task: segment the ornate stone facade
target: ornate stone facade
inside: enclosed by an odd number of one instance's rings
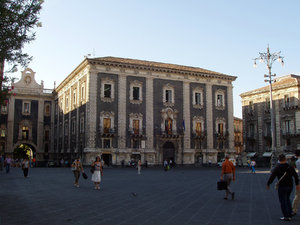
[[[291,155],[294,154],[297,149],[300,149],[300,119],[299,96],[300,90],[299,86],[300,80],[300,76],[296,75],[288,75],[282,77],[276,78],[273,84],[273,103],[275,119],[275,145],[277,153],[284,152]],[[270,97],[269,86],[258,89],[241,94],[243,109],[243,118],[244,122],[243,127],[244,141],[245,151],[255,153],[261,157],[271,157],[271,146],[272,142],[270,112]]]
[[[177,164],[199,164],[210,162],[215,163],[227,153],[234,154],[233,108],[232,83],[236,77],[223,74],[199,68],[138,60],[110,57],[101,58],[87,58],[58,86],[50,97],[52,110],[50,127],[46,128],[51,130],[51,146],[48,154],[51,160],[62,158],[71,159],[80,154],[86,164],[90,163],[96,155],[101,155],[107,165],[117,165],[126,164],[132,160],[140,159],[150,165],[161,165],[164,159],[171,160]],[[41,128],[42,116],[38,116],[39,120],[37,127]],[[42,145],[42,141],[38,142]]]

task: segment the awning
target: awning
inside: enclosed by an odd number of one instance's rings
[[[256,154],[256,152],[249,152],[247,155],[247,157],[254,157]]]
[[[296,155],[294,154],[286,154],[286,158],[289,159],[287,158],[291,158]]]
[[[265,157],[271,157],[272,156],[272,152],[264,152],[262,156]]]

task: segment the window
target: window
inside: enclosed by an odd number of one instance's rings
[[[168,118],[170,119],[165,120],[165,130],[167,134],[172,134],[172,121],[173,123],[172,119]]]
[[[201,93],[197,92],[195,94],[195,104],[198,105],[202,105],[202,98]]]
[[[218,123],[218,134],[222,136],[224,135],[224,124],[222,123]]]
[[[2,105],[1,108],[1,112],[3,113],[7,113],[7,105]]]
[[[201,122],[196,122],[196,132],[197,136],[201,136],[202,130],[202,126]]]
[[[7,129],[3,128],[1,130],[1,138],[5,138],[6,136],[6,130]]]
[[[50,105],[49,104],[45,104],[45,115],[49,116],[50,114]]]
[[[69,126],[68,122],[65,122],[65,126],[64,131],[65,136],[68,136],[69,132]]]
[[[133,100],[140,100],[140,95],[139,97],[140,93],[140,88],[138,87],[133,87]]]
[[[74,117],[72,120],[71,126],[72,134],[75,135],[76,133],[76,120]]]
[[[142,102],[142,91],[143,83],[137,80],[133,80],[135,81],[131,81],[130,84],[129,99],[131,104],[141,104]]]
[[[23,113],[26,114],[30,114],[30,103],[28,102],[24,102],[23,105]]]
[[[103,132],[105,133],[109,133],[109,131],[111,127],[111,119],[109,118],[104,118],[103,121]]]
[[[29,128],[27,126],[23,126],[22,129],[22,140],[28,140],[29,134]]]
[[[254,137],[255,131],[255,129],[254,124],[250,124],[249,127],[249,133],[250,137]]]
[[[289,107],[290,105],[290,99],[289,95],[285,95],[284,98],[284,107]]]
[[[291,121],[289,120],[285,120],[285,131],[286,133],[290,133],[291,131]]]
[[[103,139],[103,148],[111,148],[111,140],[109,139]]]
[[[254,106],[253,101],[249,101],[249,105],[248,112],[251,113],[254,111]]]
[[[165,90],[165,102],[170,103],[172,103],[172,90]]]
[[[266,105],[265,106],[266,110],[269,110],[270,108],[270,98],[266,98]]]
[[[45,130],[45,138],[44,136],[45,141],[49,141],[49,130]]]
[[[217,110],[224,110],[225,108],[225,91],[221,89],[220,89],[216,91],[215,94],[215,105]]]
[[[139,140],[133,140],[132,144],[134,149],[138,149],[140,147]]]
[[[76,96],[77,98],[76,93],[76,88],[73,93],[73,105],[75,108],[77,103],[77,99]]]
[[[84,100],[85,98],[85,83],[83,83],[81,87],[81,100]]]
[[[141,121],[137,120],[133,120],[133,128],[134,134],[138,135],[139,133],[139,122]]]
[[[104,84],[104,97],[107,98],[111,98],[111,93],[112,85],[110,84]]]
[[[69,98],[70,97],[66,96],[65,105],[66,103],[66,110],[68,110],[69,106]]]
[[[219,107],[223,106],[223,95],[218,94],[217,97],[217,106],[219,106]]]
[[[80,119],[80,133],[84,133],[84,118],[83,115]]]

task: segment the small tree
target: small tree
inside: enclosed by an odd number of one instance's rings
[[[18,64],[24,67],[28,65],[29,61],[33,58],[27,54],[22,52],[25,43],[29,43],[35,39],[35,34],[32,30],[37,26],[40,26],[39,17],[38,16],[42,7],[43,0],[0,0],[0,89],[0,105],[5,104],[5,100],[8,100],[11,88],[8,83],[10,79],[4,75],[4,64],[8,63],[12,65],[11,71],[15,71],[16,66]]]

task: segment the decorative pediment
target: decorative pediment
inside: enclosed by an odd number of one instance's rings
[[[22,70],[22,75],[20,80],[12,85],[15,87],[15,92],[30,93],[43,93],[43,80],[41,84],[41,85],[36,82],[35,77],[35,73],[32,69],[28,68],[23,71]]]

